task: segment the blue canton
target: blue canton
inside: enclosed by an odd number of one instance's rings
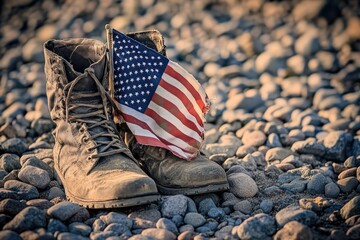
[[[158,85],[169,60],[165,57],[155,51],[115,30],[113,32],[113,51],[115,96],[119,103],[132,108],[140,112],[144,113],[147,108]]]

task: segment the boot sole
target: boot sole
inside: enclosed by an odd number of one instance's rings
[[[64,188],[66,197],[70,201],[78,204],[86,208],[93,209],[115,208],[120,208],[136,206],[143,205],[158,201],[160,200],[160,195],[158,194],[147,195],[136,197],[124,199],[117,199],[105,201],[90,201],[78,198],[69,192]],[[63,181],[62,177],[58,174],[57,175],[57,169],[55,166],[55,171],[54,172],[56,175],[58,181],[59,179],[62,186],[63,185]]]
[[[68,193],[70,192],[65,191],[67,197],[69,201],[74,202],[86,208],[93,209],[97,209],[120,208],[136,206],[143,205],[158,201],[160,200],[160,195],[156,194],[157,195],[148,195],[137,197],[125,199],[120,199],[104,201],[88,201],[81,199],[78,198]]]
[[[185,195],[197,195],[201,194],[208,193],[223,191],[229,190],[229,184],[227,183],[223,183],[221,184],[213,184],[200,187],[177,188],[175,187],[167,187],[157,184],[158,191],[163,194],[170,195],[182,194]]]

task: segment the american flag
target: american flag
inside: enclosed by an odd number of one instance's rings
[[[113,50],[114,84],[114,94],[123,118],[137,140],[141,144],[159,147],[167,149],[177,156],[184,159],[189,160],[193,159],[197,154],[204,137],[204,116],[209,107],[207,95],[199,83],[191,74],[184,70],[181,66],[135,40],[113,29]]]

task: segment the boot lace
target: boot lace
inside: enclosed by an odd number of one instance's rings
[[[85,123],[90,135],[90,138],[83,139],[85,143],[92,139],[96,144],[88,149],[89,152],[97,148],[99,152],[90,156],[90,158],[97,158],[109,156],[118,153],[124,152],[127,149],[122,145],[118,135],[114,132],[114,127],[110,125],[109,116],[107,108],[108,98],[110,103],[111,103],[109,94],[106,91],[103,86],[94,73],[93,69],[90,68],[85,70],[86,72],[95,82],[99,91],[90,93],[78,92],[76,94],[72,94],[74,88],[86,75],[81,75],[75,79],[68,85],[64,88],[67,93],[65,102],[66,116],[66,121]],[[93,110],[86,113],[78,113],[69,115],[69,112],[80,107],[85,107]],[[86,99],[93,99],[101,97],[101,103],[93,104],[86,103]],[[94,129],[101,126],[102,132],[91,134],[91,129]],[[80,132],[84,132],[86,130],[80,127]]]

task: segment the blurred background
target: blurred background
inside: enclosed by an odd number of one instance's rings
[[[253,88],[259,89],[262,100],[272,100],[282,96],[308,97],[321,87],[335,88],[341,94],[358,90],[360,71],[360,18],[359,1],[355,0],[276,1],[254,0],[207,0],[195,1],[173,0],[168,1],[146,0],[103,1],[79,0],[74,1],[52,0],[13,0],[1,2],[0,59],[0,111],[5,109],[20,97],[26,103],[44,95],[43,53],[42,44],[50,38],[88,37],[106,41],[104,26],[108,22],[116,29],[123,32],[157,29],[164,35],[169,57],[182,65],[206,86],[215,82],[217,86],[206,89],[213,103],[221,109],[225,101],[240,92]],[[292,81],[282,81],[286,78]]]

